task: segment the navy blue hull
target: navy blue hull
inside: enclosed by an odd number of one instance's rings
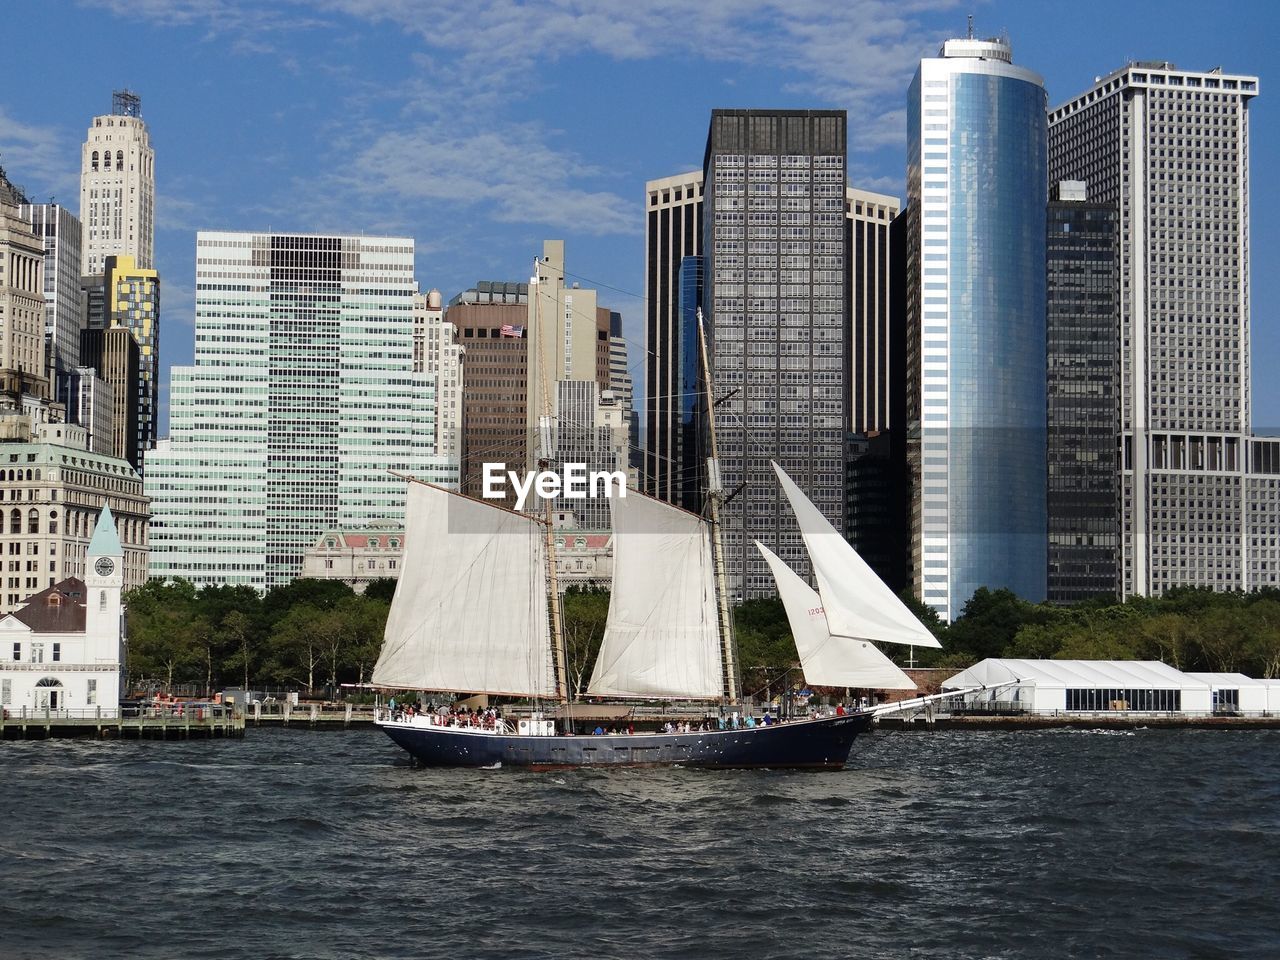
[[[397,722],[381,722],[379,726],[423,765],[479,767],[501,766],[547,769],[587,766],[612,766],[679,765],[714,768],[749,768],[753,767],[839,769],[845,765],[855,738],[872,724],[870,712],[735,730],[665,734],[553,736],[521,736],[443,727],[418,726]]]

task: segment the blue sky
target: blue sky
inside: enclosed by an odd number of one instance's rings
[[[92,115],[109,112],[111,89],[127,86],[139,92],[157,156],[157,262],[163,278],[161,365],[190,363],[193,352],[194,232],[201,228],[387,232],[416,238],[419,281],[450,296],[480,279],[526,279],[544,238],[565,238],[568,269],[624,314],[636,369],[642,347],[643,183],[700,167],[710,109],[720,107],[845,108],[850,114],[850,172],[854,185],[902,195],[906,89],[920,55],[934,55],[941,39],[962,34],[971,11],[980,35],[1008,31],[1016,61],[1045,75],[1051,105],[1059,104],[1130,59],[1169,59],[1183,67],[1259,74],[1261,94],[1251,106],[1254,421],[1262,428],[1280,424],[1280,331],[1275,323],[1279,300],[1280,205],[1270,172],[1280,166],[1280,128],[1265,72],[1271,39],[1280,34],[1280,7],[1268,3],[954,2],[947,0],[737,0],[596,2],[491,0],[3,0],[6,47],[0,63],[0,162],[36,201],[53,197],[77,209],[79,149]]]

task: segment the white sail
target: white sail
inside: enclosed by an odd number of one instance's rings
[[[372,683],[382,687],[496,694],[552,696],[556,695],[548,616],[545,529],[530,518],[425,484],[409,483],[404,561],[386,626],[383,648],[372,674]]]
[[[806,681],[812,685],[859,688],[915,690],[917,685],[881,651],[868,641],[844,636],[834,636],[829,632],[820,596],[777,556],[757,541],[756,545],[770,566],[788,617]]]
[[[935,648],[942,646],[928,629],[883,582],[777,464],[772,464],[795,513],[814,571],[831,635]]]
[[[628,489],[626,496],[611,499],[614,529],[613,584],[605,633],[587,692],[594,696],[677,698],[713,698],[723,694],[722,651],[716,599],[712,549],[706,524],[697,516]]]

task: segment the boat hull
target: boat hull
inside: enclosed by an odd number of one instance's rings
[[[873,716],[868,712],[733,730],[622,735],[529,736],[388,721],[378,723],[387,735],[423,765],[461,767],[515,767],[535,769],[556,769],[595,766],[641,766],[674,765],[709,768],[780,768],[841,769],[846,762],[856,736],[870,727]]]

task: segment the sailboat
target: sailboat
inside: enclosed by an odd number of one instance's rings
[[[632,490],[611,500],[614,525],[613,586],[604,636],[586,694],[613,699],[720,700],[716,729],[666,733],[590,734],[571,733],[564,651],[553,612],[553,540],[548,522],[414,480],[409,487],[406,512],[407,552],[387,623],[385,641],[371,680],[378,687],[529,698],[546,709],[514,724],[498,718],[480,726],[459,726],[431,713],[411,717],[380,710],[378,725],[423,765],[555,768],[594,765],[679,765],[704,767],[840,768],[847,762],[854,740],[872,724],[872,710],[746,727],[738,722],[737,682],[717,531],[702,517]],[[773,571],[793,631],[804,676],[809,685],[908,690],[916,686],[871,641],[939,646],[931,634],[873,573],[777,464],[773,466],[792,506],[819,585],[817,592],[763,545],[757,544]]]

